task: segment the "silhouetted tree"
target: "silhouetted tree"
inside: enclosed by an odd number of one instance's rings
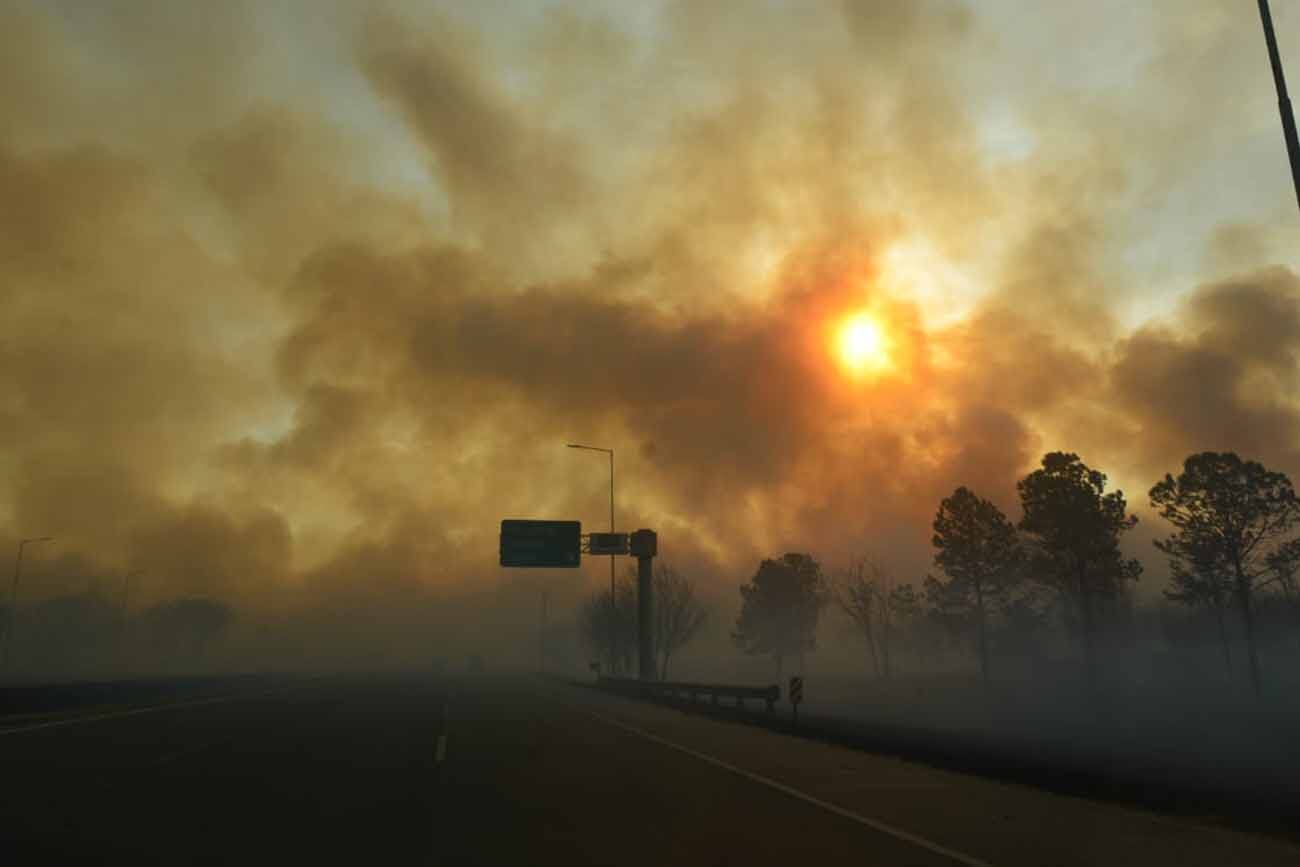
[[[1083,463],[1076,454],[1055,452],[1044,455],[1041,467],[1016,483],[1023,510],[1019,528],[1033,544],[1033,576],[1057,591],[1078,607],[1089,684],[1096,685],[1096,644],[1098,606],[1116,597],[1125,581],[1136,580],[1142,571],[1139,561],[1124,558],[1119,547],[1120,535],[1136,526],[1137,517],[1129,514],[1122,491],[1105,492],[1106,476]]]
[[[1281,592],[1291,616],[1294,636],[1300,642],[1300,581],[1297,576],[1300,571],[1300,539],[1292,539],[1267,556],[1267,562],[1271,575],[1267,583],[1273,584]]]
[[[785,656],[794,655],[799,656],[801,672],[804,652],[815,649],[815,631],[824,599],[824,581],[819,564],[809,554],[787,553],[781,558],[763,560],[750,583],[740,587],[742,607],[737,619],[733,640],[744,652],[754,655],[772,655],[778,678],[782,675]]]
[[[707,619],[707,613],[695,595],[693,583],[681,573],[665,563],[656,563],[653,576],[654,592],[654,621],[655,643],[660,679],[667,680],[670,657],[694,638]]]
[[[966,645],[968,641],[970,621],[970,610],[961,594],[953,592],[950,584],[927,574],[922,580],[922,594],[927,618],[933,623],[938,625],[950,640]]]
[[[43,600],[28,607],[20,616],[24,621],[15,635],[21,642],[23,665],[34,670],[53,671],[69,671],[84,670],[105,662],[114,643],[117,622],[115,608],[107,598],[92,590],[82,593],[63,595]]]
[[[1216,582],[1219,575],[1227,575],[1237,602],[1244,628],[1252,685],[1258,694],[1261,683],[1251,599],[1257,587],[1270,574],[1269,555],[1284,551],[1284,539],[1300,520],[1300,505],[1287,475],[1270,471],[1255,461],[1244,461],[1234,453],[1203,452],[1188,457],[1178,478],[1168,475],[1150,490],[1151,504],[1178,532],[1154,544],[1168,556],[1172,572],[1188,580]]]
[[[626,574],[617,584],[612,599],[608,590],[592,592],[580,606],[577,619],[578,632],[585,647],[600,657],[608,673],[617,674],[632,670],[632,659],[637,644],[636,629],[635,584]]]
[[[919,582],[898,585],[891,593],[894,630],[899,641],[919,663],[932,665],[942,656],[948,643],[953,637],[950,624],[944,622],[939,615],[931,606],[926,594],[926,581],[931,579],[928,575],[922,577]]]
[[[580,602],[576,616],[578,636],[585,652],[593,656],[605,667],[606,672],[613,674],[610,616],[609,610],[611,606],[609,592],[593,591]]]
[[[941,502],[933,523],[932,543],[936,549],[934,563],[948,577],[945,586],[934,592],[942,594],[944,606],[950,614],[960,616],[964,611],[974,625],[982,678],[987,688],[989,680],[988,634],[990,613],[1002,607],[1023,575],[1021,568],[1024,559],[1015,528],[995,504],[976,495],[965,487],[958,487],[952,495]]]
[[[915,588],[910,584],[897,584],[890,589],[887,596],[888,627],[886,631],[886,648],[898,641],[906,648],[915,649],[917,642],[917,628],[922,618],[923,608]]]
[[[626,576],[616,584],[615,603],[613,607],[615,644],[614,649],[620,670],[629,674],[636,672],[636,658],[638,650],[636,589],[635,578]]]
[[[1225,665],[1230,672],[1232,667],[1231,655],[1226,623],[1226,612],[1231,596],[1231,576],[1214,553],[1214,545],[1198,553],[1190,543],[1184,547],[1182,560],[1170,559],[1171,574],[1169,586],[1163,592],[1167,599],[1186,605],[1203,607],[1209,610],[1216,623]],[[1161,542],[1155,543],[1159,549]]]
[[[580,605],[577,617],[577,628],[582,644],[597,655],[611,674],[633,670],[638,647],[637,600],[637,570],[631,566],[619,579],[612,605],[608,590],[592,592]],[[671,656],[696,636],[708,616],[694,594],[694,586],[690,580],[667,564],[656,563],[653,576],[655,597],[654,620],[656,666],[661,678],[665,678]]]
[[[1006,597],[1001,607],[999,621],[993,635],[994,645],[1007,651],[1024,656],[1031,656],[1038,650],[1040,638],[1045,628],[1049,608],[1041,594],[1029,587],[1021,587]]]

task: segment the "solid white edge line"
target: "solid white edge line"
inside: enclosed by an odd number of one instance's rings
[[[591,711],[586,711],[594,718],[607,724],[695,758],[814,806],[887,835],[948,858],[968,867],[992,867],[989,863],[951,849],[878,820],[871,819],[849,810],[807,794],[770,778],[738,767],[714,757],[676,743],[639,728]]]

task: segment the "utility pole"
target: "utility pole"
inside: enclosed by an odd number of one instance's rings
[[[11,643],[16,621],[17,596],[24,550],[26,545],[41,542],[52,541],[53,537],[22,538],[19,543],[11,589],[9,609],[5,633],[3,660],[0,670],[8,671]]]
[[[1259,10],[1264,31],[1275,85],[1278,96],[1279,108],[1298,205],[1300,207],[1300,136],[1298,136],[1294,115],[1288,93],[1268,0],[1258,0]]]

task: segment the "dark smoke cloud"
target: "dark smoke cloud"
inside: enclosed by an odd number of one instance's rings
[[[1120,343],[1111,375],[1114,398],[1136,429],[1146,466],[1171,463],[1171,457],[1202,450],[1240,450],[1293,472],[1298,468],[1295,433],[1300,411],[1296,399],[1297,355],[1300,345],[1300,280],[1294,272],[1279,267],[1200,287],[1185,303],[1181,329],[1147,327]]]

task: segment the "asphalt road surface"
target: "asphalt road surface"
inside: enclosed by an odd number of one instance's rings
[[[0,729],[1,786],[0,863],[8,864],[180,864],[783,865],[1247,865],[1300,864],[1300,851],[1289,843],[953,773],[525,676],[452,677],[326,677],[267,690]]]

